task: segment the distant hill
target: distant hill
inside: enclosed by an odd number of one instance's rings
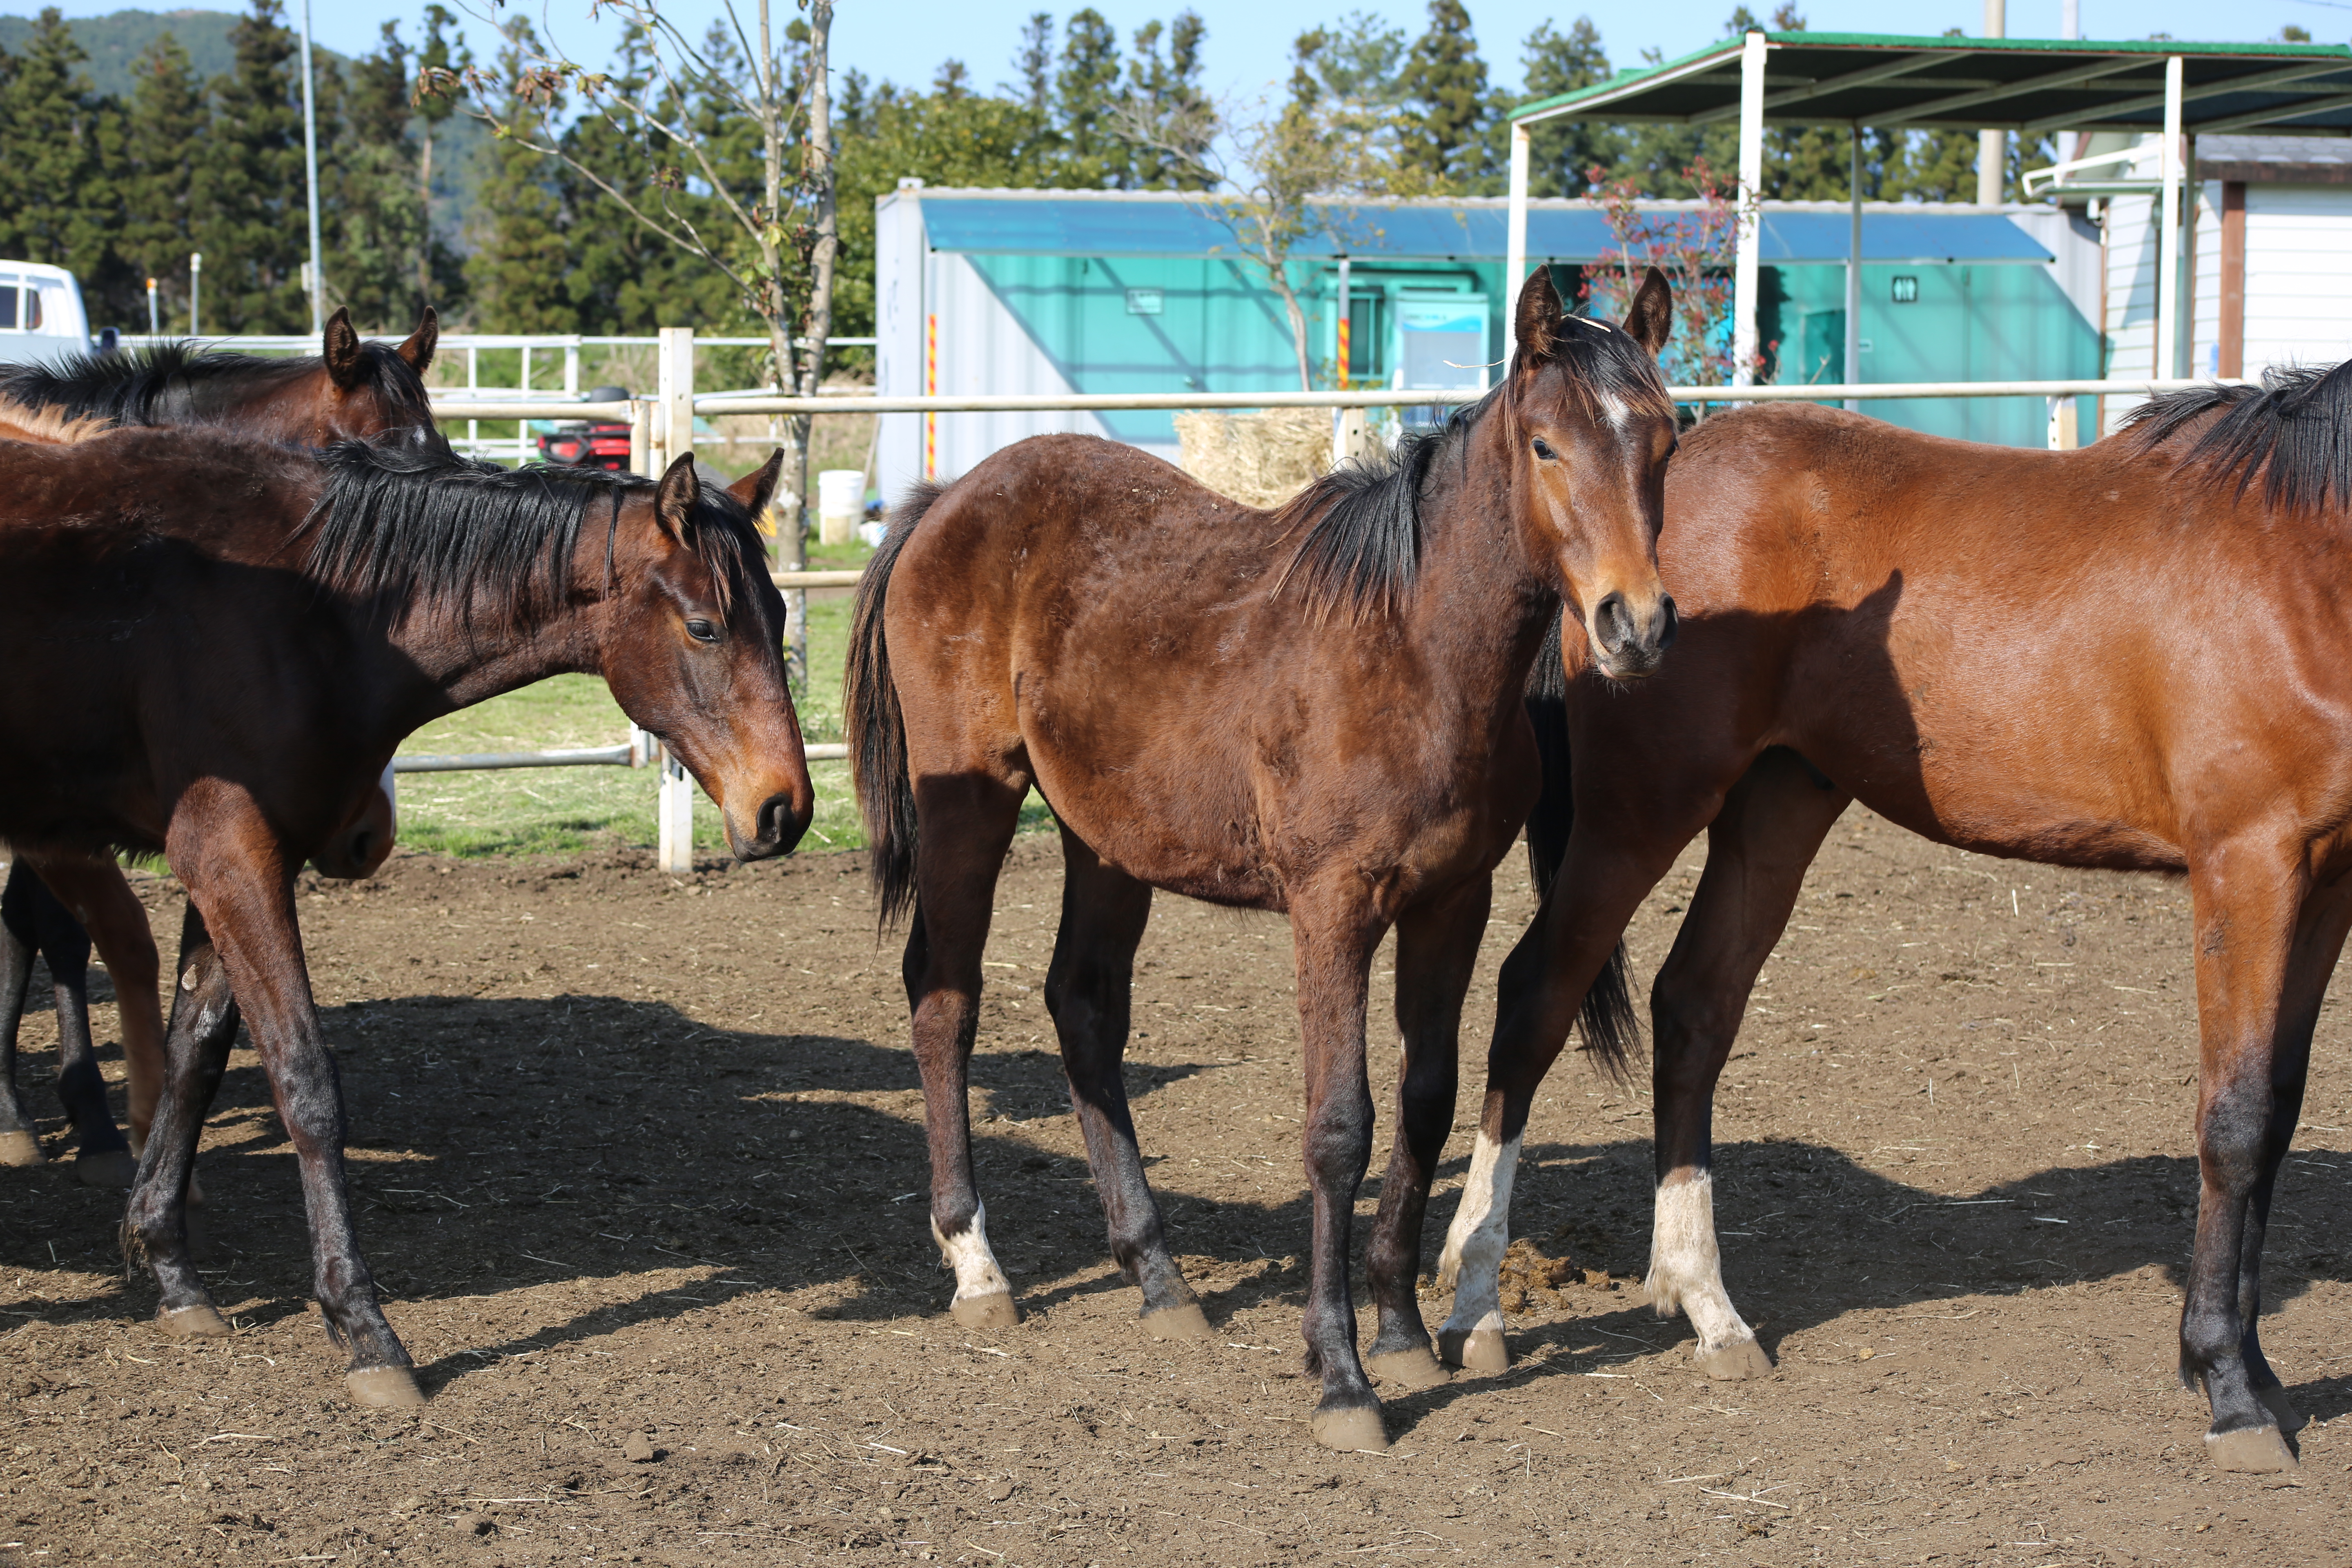
[[[132,90],[131,67],[156,38],[167,32],[176,34],[200,79],[207,81],[231,69],[234,57],[228,36],[239,16],[217,10],[183,9],[162,13],[126,9],[105,16],[68,21],[68,29],[90,58],[85,68],[98,91],[128,100]],[[32,17],[0,16],[0,47],[20,53],[27,45],[36,26]]]

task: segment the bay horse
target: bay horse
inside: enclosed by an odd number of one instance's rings
[[[15,1046],[34,953],[44,957],[52,978],[59,1035],[58,1092],[77,1140],[73,1173],[86,1185],[128,1187],[150,1124],[163,1076],[163,1014],[155,994],[159,959],[144,911],[115,862],[15,852],[0,900],[0,1165],[39,1164],[46,1157],[15,1085]],[[0,366],[0,439],[70,445],[125,426],[213,426],[305,447],[402,430],[415,437],[436,428],[423,379],[437,348],[438,315],[428,306],[412,334],[395,348],[364,342],[341,307],[324,325],[320,355],[273,359],[172,343],[130,353],[71,354],[39,363]],[[114,984],[127,1079],[129,1146],[110,1118],[89,1029],[86,966],[94,942]],[[313,860],[326,876],[371,876],[393,847],[394,813],[388,789],[378,788]]]
[[[845,700],[855,777],[884,921],[913,908],[903,972],[926,1104],[934,1234],[956,1278],[952,1316],[982,1328],[1017,1319],[974,1184],[966,1100],[992,890],[1024,799],[1034,784],[1059,822],[1066,864],[1061,925],[1045,990],[1118,1264],[1141,1289],[1142,1324],[1163,1337],[1205,1336],[1209,1325],[1169,1249],[1120,1080],[1133,963],[1155,889],[1291,917],[1305,1061],[1304,1159],[1314,1206],[1307,1364],[1322,1378],[1313,1435],[1339,1449],[1386,1447],[1381,1408],[1359,1359],[1349,1277],[1350,1216],[1373,1137],[1364,1040],[1370,963],[1387,931],[1398,931],[1399,1127],[1368,1263],[1382,1323],[1370,1362],[1383,1376],[1412,1384],[1443,1377],[1416,1305],[1413,1236],[1453,1112],[1458,1017],[1487,917],[1491,869],[1507,851],[1535,795],[1535,756],[1519,692],[1565,595],[1603,668],[1626,679],[1654,669],[1673,637],[1676,614],[1654,570],[1662,477],[1676,432],[1654,360],[1671,321],[1666,281],[1651,272],[1623,328],[1568,317],[1541,275],[1521,294],[1517,353],[1502,384],[1431,438],[1408,439],[1391,464],[1334,471],[1274,514],[1234,504],[1134,447],[1079,436],[1035,437],[905,500],[856,599]]]
[[[1661,570],[1686,616],[1672,668],[1637,689],[1606,686],[1572,647],[1551,690],[1530,698],[1550,726],[1552,763],[1528,833],[1548,892],[1503,971],[1477,1144],[1487,1169],[1507,1173],[1535,1091],[1596,981],[1610,991],[1629,917],[1695,834],[1707,833],[1706,869],[1652,992],[1656,1193],[1649,1289],[1661,1313],[1681,1308],[1698,1334],[1697,1363],[1718,1378],[1754,1375],[1771,1364],[1722,1288],[1711,1188],[1711,1099],[1758,973],[1780,938],[1822,837],[1852,800],[1940,844],[2047,864],[2185,876],[2192,897],[2200,1024],[2199,1218],[2179,1330],[2179,1374],[2210,1399],[2209,1461],[2224,1471],[2292,1468],[2297,1414],[2259,1345],[2260,1258],[2278,1173],[2298,1120],[2316,1016],[2352,916],[2352,634],[2340,607],[2352,555],[2352,363],[2157,396],[2118,433],[2079,451],[2023,450],[1949,441],[1816,405],[1757,407],[1712,418],[1686,436],[1668,481]],[[1486,1364],[1504,1363],[1496,1288],[1507,1179],[1465,1193],[1440,1270],[1459,1277],[1451,1328],[1485,1331]],[[1588,1041],[1622,1060],[1632,1023],[1605,1010]]]
[[[227,1331],[186,1253],[186,1182],[201,1126],[243,1012],[300,1165],[323,1321],[348,1358],[347,1388],[363,1405],[415,1404],[422,1396],[357,1246],[342,1171],[344,1110],[306,975],[292,889],[297,869],[342,827],[404,735],[446,712],[561,671],[600,673],[633,721],[660,736],[720,805],[730,847],[747,860],[784,853],[806,828],[814,801],[781,656],[782,609],[751,520],[772,494],[782,454],[728,490],[701,485],[684,457],[660,479],[493,467],[459,460],[442,442],[341,443],[320,455],[202,430],[122,429],[70,447],[0,444],[0,658],[14,678],[0,689],[0,836],[37,848],[88,857],[122,849],[163,854],[188,892],[163,1099],[123,1221],[126,1256],[153,1266],[165,1331],[215,1336]]]

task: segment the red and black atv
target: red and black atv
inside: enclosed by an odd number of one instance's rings
[[[537,444],[541,460],[549,464],[592,467],[616,472],[625,471],[629,468],[631,427],[627,423],[563,421],[538,437]],[[631,397],[627,389],[616,386],[602,386],[590,391],[589,402],[622,402]]]

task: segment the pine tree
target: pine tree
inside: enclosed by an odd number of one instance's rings
[[[574,330],[567,283],[569,258],[562,212],[551,182],[554,172],[542,156],[523,143],[546,135],[545,125],[562,115],[564,100],[551,91],[527,95],[518,79],[537,43],[528,20],[515,16],[500,30],[506,41],[498,60],[498,79],[508,84],[508,96],[493,109],[508,132],[486,145],[473,219],[474,251],[464,265],[474,307],[485,331],[502,332],[561,332]]]
[[[321,73],[321,174],[326,278],[330,302],[348,306],[362,331],[406,331],[426,301],[417,291],[414,260],[426,244],[426,212],[416,172],[417,148],[409,136],[410,51],[399,36],[396,23],[383,23],[377,50],[352,61],[348,76],[329,58]]]
[[[119,141],[119,127],[101,125],[103,119],[120,119],[117,106],[97,95],[80,67],[89,57],[75,41],[58,7],[41,11],[24,55],[11,58],[0,94],[0,141],[8,148],[8,171],[0,191],[0,254],[68,268],[91,295],[107,293],[110,271],[121,271],[112,251],[115,202],[105,143]]]
[[[1591,169],[1612,170],[1625,154],[1622,129],[1581,120],[1556,119],[1538,122],[1529,132],[1529,195],[1554,197],[1582,195],[1589,190]],[[1588,16],[1580,16],[1565,36],[1546,22],[1538,25],[1525,39],[1523,58],[1526,91],[1529,99],[1544,99],[1584,89],[1611,78],[1612,67],[1598,30]],[[1497,116],[1494,129],[1498,137],[1508,138],[1507,121]],[[1495,161],[1507,160],[1507,142],[1488,153]]]
[[[1122,187],[1128,184],[1128,145],[1117,133],[1122,68],[1116,30],[1091,6],[1072,14],[1064,29],[1065,41],[1055,81],[1055,106],[1064,148],[1061,183],[1078,188]]]
[[[1160,51],[1163,25],[1153,20],[1136,31],[1129,70],[1129,93],[1133,113],[1149,128],[1148,142],[1130,150],[1130,172],[1137,189],[1190,189],[1201,186],[1202,156],[1213,134],[1213,109],[1200,85],[1201,48],[1207,29],[1197,14],[1188,9],[1179,14],[1165,30],[1169,50],[1164,59]]]
[[[209,106],[184,47],[173,33],[162,33],[132,68],[135,84],[127,119],[124,220],[117,248],[139,278],[142,296],[131,318],[145,330],[143,279],[153,277],[158,282],[160,324],[168,331],[185,325],[187,259],[197,247],[193,203],[197,163],[210,124]]]
[[[426,216],[425,234],[414,259],[417,292],[421,297],[450,306],[463,291],[463,279],[457,261],[434,230],[436,131],[458,110],[458,96],[435,92],[414,98],[414,112],[418,121],[417,184]],[[436,73],[461,73],[473,63],[471,52],[460,42],[454,50],[446,30],[458,19],[440,4],[430,4],[425,9],[425,36],[415,57],[419,80],[437,79]]]
[[[1013,63],[1021,79],[1019,86],[1020,100],[1041,118],[1050,112],[1055,22],[1050,13],[1039,12],[1033,14],[1024,25],[1021,35],[1022,46]]]
[[[1427,28],[1413,46],[1402,79],[1409,101],[1404,117],[1401,148],[1403,163],[1435,187],[1465,192],[1482,184],[1488,172],[1485,128],[1496,107],[1488,90],[1486,68],[1478,53],[1468,13],[1461,0],[1429,0]]]
[[[233,30],[234,68],[212,85],[216,109],[193,178],[196,247],[204,253],[202,322],[213,331],[233,332],[299,332],[310,326],[309,302],[300,282],[300,266],[307,254],[307,199],[295,37],[281,23],[279,0],[253,0],[252,10]]]

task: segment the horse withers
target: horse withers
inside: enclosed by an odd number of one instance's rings
[[[186,1254],[184,1201],[197,1136],[244,1013],[300,1166],[324,1323],[349,1357],[348,1388],[363,1404],[412,1404],[422,1395],[357,1246],[342,1171],[344,1110],[303,964],[292,885],[301,865],[341,828],[403,737],[439,715],[560,671],[601,673],[632,721],[660,737],[720,806],[730,847],[747,860],[786,852],[807,826],[814,801],[781,655],[782,612],[752,520],[772,493],[782,454],[729,490],[700,485],[687,458],[660,479],[498,468],[459,460],[440,443],[342,444],[321,457],[205,431],[121,430],[71,447],[0,444],[0,658],[15,678],[0,690],[0,836],[81,856],[124,848],[164,855],[188,892],[163,1092],[124,1221],[126,1254],[152,1265],[167,1332],[217,1335],[226,1329]]]
[[[46,1156],[14,1082],[14,1049],[35,953],[45,959],[55,988],[60,1053],[59,1093],[78,1145],[70,1169],[84,1185],[127,1187],[150,1125],[163,1077],[163,1013],[154,990],[160,962],[143,910],[115,862],[17,847],[0,901],[0,1164],[40,1164]],[[126,426],[219,427],[297,446],[315,447],[396,431],[418,439],[436,429],[423,379],[438,344],[438,317],[428,307],[412,335],[395,347],[364,342],[341,308],[324,325],[320,355],[275,359],[166,344],[131,353],[79,355],[0,367],[0,439],[71,445]],[[127,1078],[128,1145],[108,1110],[89,1023],[87,965],[94,942],[113,984]],[[346,878],[371,876],[393,847],[394,808],[381,786],[355,806],[351,820],[312,858],[324,875]]]
[[[1706,868],[1652,993],[1656,1178],[1651,1291],[1661,1311],[1683,1310],[1698,1333],[1698,1363],[1716,1376],[1749,1376],[1770,1364],[1724,1289],[1713,1214],[1710,1101],[1760,968],[1777,943],[1820,843],[1851,801],[1943,844],[2047,864],[2185,875],[2191,893],[2201,1049],[2197,1121],[2201,1195],[2179,1332],[2180,1375],[2210,1398],[2209,1459],[2224,1470],[2287,1469],[2298,1416],[2259,1344],[2260,1260],[2277,1175],[2295,1129],[2319,1006],[2352,919],[2352,637],[2340,610],[2352,526],[2352,367],[2272,374],[2263,388],[2211,386],[2157,397],[2123,431],[2078,452],[2023,450],[1943,440],[1813,405],[1756,409],[1714,417],[1687,437],[1668,481],[1662,569],[1687,612],[1685,642],[1657,681],[1622,689],[1584,673],[1534,704],[1554,733],[1556,760],[1528,832],[1550,882],[1534,924],[1504,965],[1480,1137],[1514,1143],[1581,998],[1622,965],[1617,941],[1635,908],[1696,833],[1708,834]],[[1468,1197],[1447,1247],[1464,1264],[1455,1313],[1491,1307],[1497,1250],[1474,1247]]]
[[[1519,691],[1564,595],[1601,666],[1627,679],[1656,668],[1676,624],[1654,563],[1663,478],[1676,424],[1654,360],[1668,331],[1669,290],[1653,271],[1623,328],[1568,317],[1541,273],[1521,293],[1517,353],[1501,386],[1433,437],[1408,439],[1391,464],[1333,472],[1273,515],[1233,503],[1134,447],[1077,436],[1036,437],[904,503],[857,599],[845,706],[884,920],[913,907],[903,971],[926,1103],[934,1233],[956,1278],[952,1313],[975,1327],[1016,1317],[973,1180],[966,1097],[993,887],[1025,794],[1035,785],[1059,822],[1066,862],[1062,922],[1045,991],[1118,1264],[1141,1289],[1144,1326],[1166,1336],[1204,1335],[1209,1326],[1170,1251],[1142,1165],[1121,1077],[1132,965],[1155,889],[1291,917],[1306,1068],[1305,1163],[1313,1195],[1312,1270],[1303,1335],[1323,1387],[1312,1430],[1341,1449],[1385,1447],[1381,1410],[1359,1358],[1348,1275],[1352,1205],[1372,1146],[1364,1034],[1370,959],[1389,929],[1397,929],[1397,1016],[1405,1041],[1396,1138],[1368,1261],[1381,1324],[1370,1363],[1404,1384],[1442,1377],[1415,1300],[1418,1221],[1453,1114],[1457,1022],[1488,910],[1490,878],[1535,797],[1536,759]]]

